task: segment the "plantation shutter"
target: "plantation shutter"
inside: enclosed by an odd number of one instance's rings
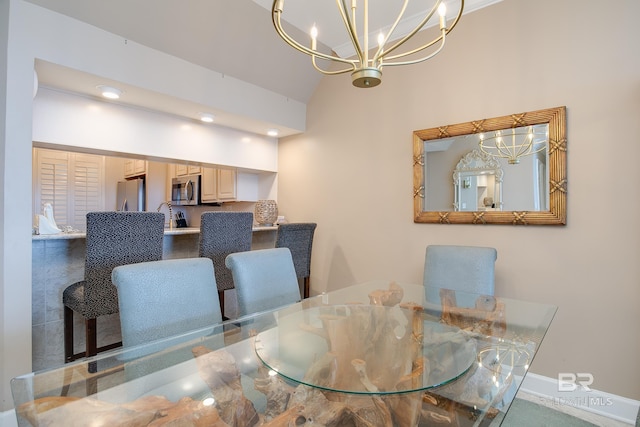
[[[42,214],[45,203],[51,203],[58,227],[70,226],[74,229],[86,231],[86,212],[104,210],[104,156],[93,155],[35,148],[34,181],[34,214]]]
[[[83,224],[81,230],[86,230],[86,213],[92,211],[100,211],[104,210],[104,203],[103,190],[104,186],[103,171],[103,167],[104,161],[102,156],[89,155],[76,153],[72,155],[72,162],[74,174],[73,187],[73,197],[72,202],[74,205],[71,210],[74,217],[74,224]],[[73,228],[81,228],[77,225]]]

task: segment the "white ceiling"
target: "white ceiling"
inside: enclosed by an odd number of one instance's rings
[[[329,47],[341,57],[346,58],[354,56],[356,52],[344,28],[344,24],[335,2],[330,0],[315,1],[285,0],[283,8],[283,19],[305,34],[309,34],[311,28],[315,25],[318,30],[318,40]],[[398,16],[405,1],[398,0],[370,0],[369,5],[369,39],[374,42],[380,32],[386,34],[393,22]],[[408,0],[401,20],[390,40],[396,40],[407,34],[415,28],[425,16],[426,11],[430,10],[435,4],[434,0],[424,1]],[[503,0],[466,0],[463,5],[465,14]],[[444,0],[447,7],[447,22],[451,22],[459,11],[461,0]],[[362,12],[365,0],[360,0],[356,2],[359,19],[356,23],[356,28],[363,29]],[[252,0],[270,12],[273,0]],[[424,29],[438,25],[437,12]],[[303,44],[309,39],[309,35],[297,40]],[[351,5],[351,0],[344,0],[347,6]]]
[[[26,1],[79,20],[120,36],[195,64],[258,86],[306,104],[323,76],[312,68],[309,57],[291,48],[282,41],[274,30],[270,14],[272,0],[30,0]],[[306,32],[317,17],[329,14],[337,15],[335,2],[330,0],[320,1],[287,0],[283,16],[302,31],[292,28],[286,30],[301,41],[308,39]],[[95,77],[46,63],[38,63],[37,67],[40,84],[83,94],[95,91]],[[134,88],[126,88],[128,104],[189,117],[193,116],[183,113],[187,107],[192,110],[201,106],[187,105],[182,101],[143,92]],[[325,24],[317,21],[320,41],[343,55],[349,49],[343,25],[339,18]],[[371,28],[375,29],[385,16],[397,16],[400,0],[371,0]],[[219,124],[260,133],[255,123],[244,125],[238,117]],[[466,0],[466,13],[502,0]],[[410,0],[406,16],[415,15],[416,0]],[[323,4],[326,10],[318,9]]]

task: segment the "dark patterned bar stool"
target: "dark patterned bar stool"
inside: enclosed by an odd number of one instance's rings
[[[308,298],[310,294],[310,267],[313,238],[317,223],[290,223],[279,225],[275,244],[276,248],[285,247],[290,249],[298,279],[303,279],[303,284],[304,290],[303,294],[304,298]]]
[[[164,227],[164,214],[153,212],[88,212],[87,217],[85,271],[85,279],[69,286],[63,291],[64,322],[65,362],[69,362],[84,356],[89,357],[106,350],[120,346],[120,342],[97,348],[97,338],[96,321],[98,317],[118,313],[117,291],[111,280],[112,270],[117,266],[148,261],[162,260]],[[84,352],[74,353],[74,330],[73,323],[74,311],[84,317],[85,325],[86,346]]]
[[[201,215],[201,221],[199,247],[199,256],[210,258],[213,262],[216,282],[222,314],[225,319],[224,304],[224,291],[235,288],[231,272],[225,265],[225,258],[231,253],[247,251],[251,251],[253,220],[253,212],[221,212],[206,212]]]

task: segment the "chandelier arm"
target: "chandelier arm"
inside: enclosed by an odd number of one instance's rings
[[[386,51],[382,56],[382,59],[385,59],[386,56],[402,45],[412,37],[426,25],[426,24],[431,18],[437,9],[442,0],[437,0],[434,5],[430,11],[420,23],[409,33],[390,47]]]
[[[355,7],[352,11],[354,20],[350,18],[347,12],[347,7],[344,0],[335,0],[344,23],[353,45],[355,48],[358,58],[358,63],[367,65],[364,61],[363,54],[357,35],[355,24]]]
[[[514,134],[512,141],[512,146],[515,153],[516,157],[520,157],[524,155],[531,154],[532,142],[528,143],[524,143],[517,145],[516,146],[515,136]]]
[[[323,59],[355,65],[358,61],[341,58],[337,56],[330,55],[317,51],[315,51],[302,45],[287,34],[282,27],[280,21],[282,9],[277,9],[273,9],[272,17],[273,23],[277,33],[287,44],[299,51],[310,56],[315,56]],[[275,7],[278,0],[274,0],[274,6]]]
[[[463,13],[464,7],[464,0],[461,0],[460,8],[456,17],[450,27],[446,28],[445,32],[438,37],[416,49],[396,55],[387,57],[391,50],[387,50],[383,57],[387,61],[391,61],[397,59],[419,52],[428,48],[439,42],[443,39],[445,35],[449,34],[454,28],[457,24],[461,17]],[[409,37],[416,33],[412,33],[400,41],[403,43]],[[418,62],[422,62],[422,59],[417,61],[412,61],[406,63],[411,64]],[[434,55],[431,55],[425,59],[428,59]],[[391,64],[385,63],[386,66]],[[398,47],[398,43],[394,47]]]
[[[442,30],[442,36],[437,39],[442,41],[437,50],[426,56],[422,58],[414,60],[409,61],[391,62],[384,62],[384,66],[410,65],[426,61],[426,60],[430,59],[439,53],[443,49],[446,40],[445,36],[445,32],[446,31]],[[423,47],[402,55],[397,55],[391,58],[390,59],[403,57],[419,51],[427,47]]]
[[[504,140],[504,134],[501,140],[494,136],[485,140],[481,141],[479,145],[481,150],[486,153],[495,157],[500,157],[510,159],[518,159],[521,157],[535,154],[545,149],[547,145],[543,145],[537,149],[533,149],[534,145],[532,140],[528,143],[525,142],[521,143],[516,143],[516,141],[512,139],[512,144],[507,144]],[[494,144],[485,148],[484,141],[488,141],[490,140],[495,140]],[[512,138],[522,135],[527,135],[520,133],[512,133]],[[491,149],[496,150],[496,153],[490,152]]]
[[[441,10],[440,23],[440,35],[429,42],[415,49],[393,55],[389,55],[404,44],[412,37],[422,30],[442,4],[443,0],[436,0],[431,10],[411,32],[385,50],[385,45],[390,39],[406,12],[409,0],[403,0],[403,4],[397,18],[389,28],[388,34],[382,37],[372,59],[369,55],[368,12],[368,0],[364,0],[364,39],[364,50],[360,43],[356,28],[358,23],[356,0],[351,0],[350,10],[347,5],[347,0],[336,0],[336,4],[353,46],[356,50],[357,59],[348,59],[340,57],[334,52],[326,54],[317,50],[317,31],[314,26],[311,35],[311,42],[309,47],[298,42],[285,31],[282,25],[282,17],[285,0],[273,0],[272,7],[272,21],[278,35],[288,44],[295,49],[311,57],[313,66],[317,71],[328,75],[341,74],[351,71],[353,85],[361,88],[374,87],[380,84],[382,75],[381,69],[386,65],[408,65],[423,62],[433,57],[443,49],[446,41],[446,35],[458,24],[464,9],[464,0],[460,0],[460,7],[454,20],[448,28],[445,14]],[[333,71],[324,70],[318,66],[318,59],[343,63],[347,64],[347,68]],[[425,57],[413,60],[400,60],[418,53],[437,44],[441,43],[439,47]]]
[[[513,154],[505,145],[501,143],[500,144],[496,143],[496,149],[499,154],[507,158],[517,158],[517,155],[516,157],[514,152]]]
[[[321,73],[327,75],[336,75],[345,73],[349,72],[353,72],[356,68],[355,64],[351,64],[351,67],[340,70],[332,71],[325,70],[319,67],[316,62],[316,56],[312,56],[312,64],[315,69]]]
[[[390,28],[385,37],[383,41],[379,46],[373,58],[373,63],[381,61],[383,54],[383,48],[386,44],[404,15],[405,12],[408,5],[409,0],[404,0],[402,7],[398,16],[396,20]]]

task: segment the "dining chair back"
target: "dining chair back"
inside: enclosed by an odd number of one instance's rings
[[[69,285],[63,292],[64,320],[65,363],[83,356],[92,356],[102,351],[120,346],[120,342],[97,348],[96,318],[119,312],[117,291],[111,280],[112,271],[115,266],[163,259],[164,214],[155,212],[88,212],[86,216],[87,225],[86,234],[85,280]],[[85,352],[74,353],[74,335],[73,320],[74,312],[81,315],[85,322]]]
[[[226,266],[231,270],[235,284],[238,303],[238,313],[239,317],[249,314],[273,309],[300,301],[301,297],[291,252],[288,248],[273,248],[229,254],[226,259]]]
[[[439,289],[450,289],[482,295],[494,295],[494,279],[495,263],[497,256],[496,248],[487,247],[442,245],[428,245],[426,251],[423,280],[426,292],[427,300],[439,302]]]
[[[225,317],[224,298],[224,292],[234,288],[234,282],[232,274],[225,265],[225,258],[231,253],[251,250],[253,222],[253,213],[249,212],[206,212],[201,215],[201,221],[199,243],[199,256],[210,258],[213,262],[215,275],[222,315]]]
[[[118,291],[121,329],[123,345],[126,348],[181,334],[221,323],[222,319],[215,280],[213,263],[210,259],[200,257],[154,261],[121,266],[113,268],[112,279]]]
[[[275,247],[285,247],[290,249],[293,260],[297,278],[303,280],[303,297],[308,298],[310,294],[310,272],[311,256],[314,233],[317,226],[317,223],[288,223],[286,224],[280,224],[278,228]]]

